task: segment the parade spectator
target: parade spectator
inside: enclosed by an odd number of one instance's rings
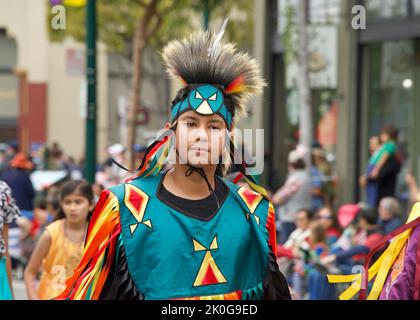
[[[375,203],[369,203],[370,206],[377,208],[381,199],[385,197],[394,197],[397,179],[401,166],[400,160],[397,155],[397,148],[396,144],[398,136],[398,131],[392,126],[384,126],[381,132],[380,138],[382,144],[379,150],[376,158],[367,177],[368,183],[373,182],[377,182],[377,195]]]
[[[339,273],[352,274],[352,268],[356,265],[363,265],[366,257],[370,250],[377,246],[382,240],[384,235],[380,227],[376,224],[377,216],[375,209],[369,208],[362,208],[358,214],[356,220],[358,231],[353,237],[350,249],[342,249],[337,247],[330,251],[330,254],[320,259],[321,268],[313,268],[308,275],[309,288],[311,300],[329,300],[336,299],[336,290],[335,285],[329,284],[326,275],[334,273]],[[351,223],[348,228],[352,227]]]
[[[405,178],[407,184],[409,189],[409,195],[411,203],[420,202],[420,188],[419,188],[415,178],[411,173],[408,173]]]
[[[81,257],[89,219],[94,206],[93,203],[94,197],[91,185],[84,181],[71,180],[63,185],[60,198],[61,200],[61,209],[58,220],[48,226],[40,238],[32,255],[28,265],[25,271],[25,283],[29,299],[34,300],[40,299],[42,300],[55,298],[64,288],[64,281],[72,275],[79,262]],[[37,273],[41,270],[41,265],[43,271],[38,288],[36,284]]]
[[[125,179],[129,177],[129,173],[118,165],[114,163],[114,161],[123,166],[127,166],[126,154],[126,150],[123,145],[119,144],[115,144],[107,148],[108,158],[105,162],[103,166],[104,175],[107,179],[105,182],[101,181],[100,183],[104,184],[105,187],[108,187],[122,183]]]
[[[289,173],[285,184],[273,195],[272,199],[273,205],[278,206],[277,210],[280,223],[280,243],[284,244],[296,227],[294,222],[298,211],[302,209],[311,208],[311,189],[312,189],[310,177],[308,173],[305,169],[306,165],[304,159],[305,155],[304,150],[298,147],[297,149],[290,152],[288,157],[289,169]]]
[[[312,160],[311,172],[312,194],[312,199],[311,210],[315,212],[319,209],[324,206],[324,196],[322,192],[322,189],[324,177],[318,168],[315,166],[313,161]]]
[[[377,206],[380,200],[385,197],[395,197],[397,178],[401,168],[401,154],[396,152],[397,148],[396,143],[397,143],[398,133],[397,129],[391,126],[385,126],[381,132],[381,141],[385,147],[384,152],[384,157],[387,159],[380,162],[383,164],[379,170],[377,176],[375,172],[372,177],[375,179],[375,175],[379,183],[378,192]],[[388,158],[386,158],[386,153],[390,154]],[[395,149],[395,153],[391,152]]]
[[[359,183],[362,188],[365,188],[366,197],[366,201],[370,207],[376,207],[377,200],[378,196],[378,190],[379,186],[377,181],[373,179],[368,179],[369,176],[378,160],[380,148],[381,148],[381,140],[379,136],[372,136],[369,140],[369,148],[370,156],[367,167],[366,174],[359,178]]]
[[[4,151],[3,159],[0,168],[0,173],[4,172],[9,166],[11,160],[15,157],[18,152],[18,145],[17,141],[13,139],[14,140],[9,140],[6,145],[6,147]]]
[[[327,243],[330,248],[336,241],[337,241],[341,234],[341,228],[338,222],[337,217],[331,207],[326,206],[319,209],[316,214],[315,218],[320,222],[324,229],[326,233]]]
[[[12,276],[12,270],[11,261],[8,248],[8,227],[20,214],[19,210],[12,196],[11,188],[4,182],[0,180],[0,300],[9,300],[13,299]]]
[[[306,209],[302,209],[297,212],[295,222],[296,228],[290,235],[286,242],[282,245],[278,245],[277,257],[287,257],[291,259],[298,257],[300,257],[300,249],[308,249],[309,247],[308,243],[310,235],[310,227],[312,219],[312,212]]]
[[[397,199],[390,197],[386,197],[380,200],[378,210],[379,216],[378,221],[378,225],[381,227],[385,234],[389,234],[403,224],[400,217],[401,211],[399,203]]]
[[[361,209],[357,217],[357,222],[359,231],[353,238],[352,248],[338,252],[337,252],[324,258],[321,262],[324,264],[336,263],[343,272],[351,273],[351,269],[354,265],[359,264],[363,265],[365,259],[370,250],[374,248],[382,241],[384,234],[380,227],[377,224],[377,214],[375,209],[369,208]]]
[[[322,205],[332,206],[335,197],[335,190],[334,183],[332,178],[333,174],[331,166],[327,158],[326,153],[321,147],[317,147],[312,150],[312,163],[319,173],[320,177],[320,196],[322,200]],[[321,207],[322,206],[318,206],[315,211]]]
[[[381,146],[374,160],[374,165],[373,169],[370,174],[370,177],[374,179],[378,178],[379,174],[381,170],[385,165],[385,164],[390,158],[395,156],[397,151],[396,140],[397,142],[398,133],[397,129],[392,126],[387,125],[382,128],[380,138],[381,142]]]
[[[25,262],[29,261],[29,259],[35,247],[36,242],[39,233],[43,228],[47,221],[48,215],[46,209],[46,201],[44,197],[42,197],[37,199],[35,202],[33,219],[30,221],[26,218],[21,224],[21,230],[22,230],[20,243],[22,251],[22,256]]]
[[[60,201],[59,194],[55,193],[51,193],[46,195],[46,208],[48,215],[48,222],[50,223],[58,219],[59,214],[60,210]]]
[[[7,183],[12,190],[13,197],[16,199],[17,206],[18,206],[23,216],[32,221],[33,215],[33,202],[35,194],[34,188],[30,179],[29,171],[33,168],[32,162],[28,159],[24,153],[18,153],[10,162],[9,168],[2,174],[1,179]]]
[[[99,199],[102,192],[105,188],[102,184],[98,183],[94,183],[92,186],[94,194],[94,202],[96,203]]]

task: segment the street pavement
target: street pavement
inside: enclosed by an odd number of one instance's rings
[[[15,300],[27,300],[27,298],[25,286],[23,280],[13,279],[13,286],[15,298]]]

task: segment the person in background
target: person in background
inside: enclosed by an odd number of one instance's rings
[[[412,173],[408,173],[405,178],[407,184],[409,189],[409,195],[411,203],[420,202],[420,188],[419,188],[415,178]]]
[[[8,248],[8,227],[20,214],[18,207],[17,207],[10,188],[4,181],[0,181],[0,300],[9,300],[13,299],[12,276],[12,270],[11,261]]]
[[[324,177],[318,168],[314,165],[314,161],[312,156],[311,176],[312,190],[312,199],[311,210],[315,212],[319,209],[324,206],[324,197],[322,191],[322,186],[324,178]]]
[[[15,157],[18,152],[18,145],[17,141],[13,139],[14,140],[9,140],[6,145],[6,147],[4,153],[3,161],[2,161],[0,169],[0,173],[4,172],[9,167],[10,163],[11,160]]]
[[[308,242],[310,235],[310,227],[312,219],[312,212],[306,209],[302,209],[297,212],[295,221],[296,229],[292,232],[287,240],[284,244],[277,247],[277,257],[287,257],[288,259],[292,259],[300,256],[300,250],[303,249],[305,250],[309,248]]]
[[[329,285],[325,281],[325,276],[322,272],[318,270],[320,264],[320,260],[329,254],[329,246],[327,240],[327,235],[325,227],[322,221],[317,220],[312,223],[310,240],[311,244],[311,250],[308,252],[305,263],[305,276],[307,284],[308,294],[309,300],[330,300],[334,299],[336,295],[335,288]]]
[[[26,217],[28,220],[32,221],[33,217],[33,202],[35,194],[35,191],[30,178],[29,172],[33,167],[32,163],[28,159],[24,153],[18,153],[10,162],[9,168],[5,170],[1,177],[1,179],[9,185],[12,190],[12,196],[16,199],[16,203],[19,208],[21,212],[22,216]]]
[[[377,217],[376,210],[371,208],[361,208],[356,218],[356,222],[358,227],[358,232],[353,237],[353,242],[351,248],[344,250],[337,250],[337,248],[330,251],[329,255],[325,256],[320,259],[320,263],[324,270],[312,269],[309,275],[310,300],[330,300],[336,298],[336,289],[335,285],[328,283],[327,274],[337,273],[352,274],[352,268],[357,265],[363,265],[366,257],[370,250],[376,247],[382,240],[384,235],[381,229],[376,223]]]
[[[85,181],[81,180],[70,180],[63,185],[60,198],[61,206],[61,210],[57,220],[48,226],[40,238],[32,255],[25,271],[25,282],[28,298],[32,300],[40,299],[45,300],[52,299],[61,293],[65,287],[64,281],[72,275],[81,258],[89,220],[94,206],[93,201],[94,197],[91,185]],[[36,284],[36,277],[42,266],[43,272],[38,287]]]
[[[381,227],[385,234],[389,234],[403,224],[400,217],[401,215],[401,211],[399,203],[397,199],[390,197],[386,197],[380,200],[378,211],[379,215],[378,220],[378,225]]]
[[[147,152],[147,147],[143,146],[139,144],[135,144],[133,149],[135,154],[134,153],[135,162],[137,166],[140,165],[144,157],[146,150]]]
[[[50,223],[58,219],[59,214],[60,210],[60,198],[59,194],[55,193],[48,193],[46,197],[46,208],[48,215],[48,223]]]
[[[312,188],[310,176],[305,169],[306,165],[304,159],[305,155],[303,150],[298,147],[297,149],[290,152],[288,157],[289,169],[289,173],[286,181],[282,187],[274,193],[272,199],[273,205],[278,206],[277,210],[280,223],[280,236],[279,243],[284,244],[296,227],[294,222],[299,211],[311,207],[311,192]]]
[[[119,144],[115,144],[107,148],[108,158],[104,164],[103,169],[106,174],[108,178],[108,182],[106,186],[107,187],[111,186],[116,185],[123,182],[130,175],[125,170],[115,164],[113,160],[123,166],[127,165],[126,153],[126,149],[123,145]]]
[[[398,131],[392,126],[385,126],[381,131],[380,139],[381,141],[381,146],[374,160],[374,165],[373,169],[370,174],[370,177],[374,179],[378,178],[380,171],[384,166],[387,161],[393,156],[395,156],[397,151],[397,147],[396,143],[398,136]]]
[[[280,269],[285,275],[289,277],[289,280],[298,300],[303,297],[304,261],[305,252],[309,252],[310,248],[311,224],[313,216],[312,211],[304,209],[297,212],[295,223],[297,228],[290,234],[289,238],[284,245],[279,245],[277,248],[277,256],[279,257],[278,261]]]
[[[382,129],[380,137],[382,144],[378,154],[377,160],[371,172],[368,177],[368,182],[374,181],[376,180],[378,184],[378,190],[376,203],[373,207],[377,208],[381,199],[385,197],[394,197],[395,195],[397,179],[398,174],[401,168],[401,163],[400,154],[397,155],[397,143],[398,133],[397,129],[391,126],[386,126]]]
[[[20,244],[22,257],[24,262],[27,263],[35,247],[37,236],[41,227],[47,219],[46,204],[45,198],[41,197],[35,201],[34,215],[32,220],[28,220],[27,218],[24,218],[19,221],[21,233],[20,234]]]
[[[105,190],[105,188],[102,184],[98,183],[94,183],[92,186],[94,194],[94,202],[97,203],[103,190]]]
[[[334,244],[331,245],[330,250],[330,254],[332,254],[348,250],[352,247],[354,238],[358,230],[357,221],[357,217],[360,212],[364,206],[364,204],[346,204],[340,207],[338,211],[337,220],[339,221],[339,225],[343,231],[341,235]]]
[[[366,196],[366,201],[370,207],[376,207],[377,200],[378,196],[378,182],[375,180],[368,180],[368,178],[375,165],[378,161],[380,154],[379,152],[381,148],[381,140],[379,136],[372,136],[369,140],[369,151],[371,156],[368,162],[367,170],[365,175],[361,176],[359,179],[359,185],[363,188],[365,188]]]
[[[331,247],[338,239],[341,235],[342,230],[338,222],[337,217],[331,207],[326,206],[319,209],[316,214],[315,218],[319,221],[324,228],[326,234],[328,246]]]
[[[357,217],[357,222],[359,231],[353,238],[353,246],[348,250],[337,252],[320,260],[325,265],[334,263],[345,273],[350,274],[353,266],[358,264],[363,265],[365,259],[370,250],[374,248],[382,241],[384,234],[380,227],[377,224],[377,214],[375,209],[369,208],[362,208]]]
[[[332,168],[327,158],[327,154],[320,145],[312,150],[312,163],[317,169],[320,175],[321,182],[320,185],[321,190],[320,191],[320,195],[322,198],[322,204],[328,206],[332,206],[335,198],[335,189],[333,179],[333,173]],[[317,207],[318,210],[321,207]]]

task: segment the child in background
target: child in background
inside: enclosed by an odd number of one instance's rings
[[[321,258],[327,255],[329,249],[328,242],[327,233],[323,224],[318,221],[316,221],[311,224],[310,247],[311,247],[310,253],[311,252],[308,263],[314,262],[318,262],[320,257]]]
[[[47,207],[46,207],[48,215],[48,222],[50,223],[56,221],[58,218],[60,210],[60,198],[59,194],[51,193],[52,194],[48,194],[46,199],[47,203]]]
[[[61,210],[56,221],[47,226],[40,238],[33,253],[25,272],[25,282],[28,298],[32,300],[39,299],[44,300],[51,299],[60,294],[65,287],[65,280],[70,277],[77,266],[81,258],[90,214],[94,207],[93,203],[94,197],[91,185],[84,181],[76,180],[71,180],[63,185],[60,198]],[[35,283],[37,273],[41,270],[41,265],[43,272],[37,289]]]
[[[370,207],[375,208],[377,207],[380,200],[379,197],[379,187],[377,179],[379,178],[380,171],[390,158],[395,156],[397,151],[396,140],[397,142],[398,133],[397,129],[391,126],[385,126],[381,131],[380,139],[381,143],[380,149],[373,153],[369,161],[366,175],[360,179],[360,186],[366,186],[366,190],[367,202]]]
[[[396,146],[396,142],[398,135],[398,130],[391,126],[385,126],[381,132],[380,139],[382,144],[376,157],[373,162],[374,162],[374,167],[370,173],[370,177],[374,179],[378,177],[381,169],[385,164],[390,157],[395,155],[397,150]]]

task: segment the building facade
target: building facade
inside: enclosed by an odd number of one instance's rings
[[[28,152],[33,144],[51,144],[57,141],[65,153],[77,159],[84,157],[86,115],[85,44],[67,38],[62,42],[50,42],[47,28],[48,6],[46,0],[2,0],[0,4],[0,144],[12,139],[17,139],[21,150]],[[102,43],[97,43],[97,157],[99,161],[105,160],[107,146],[116,143],[124,143],[125,136],[124,125],[131,84],[131,64],[127,55],[110,53]],[[139,109],[138,126],[136,142],[144,146],[162,126],[163,121],[167,119],[170,83],[161,63],[159,53],[152,49],[148,49],[144,57],[141,102]]]
[[[363,200],[363,194],[358,185],[358,178],[365,170],[368,157],[368,141],[370,136],[379,134],[381,128],[386,124],[394,125],[399,131],[398,147],[404,161],[396,193],[403,201],[407,195],[404,186],[404,175],[409,169],[419,179],[420,155],[419,151],[420,133],[418,128],[420,108],[420,55],[419,51],[420,27],[420,0],[370,0],[362,1],[332,0],[326,1],[310,0],[309,12],[310,62],[314,134],[317,141],[330,157],[333,166],[338,204]],[[255,36],[266,36],[265,53],[260,55],[264,65],[269,84],[262,110],[268,136],[266,140],[266,181],[271,188],[277,187],[284,179],[287,169],[286,159],[290,144],[297,141],[298,108],[297,92],[294,86],[293,37],[298,31],[294,27],[296,19],[292,9],[296,8],[297,0],[268,0],[259,2],[263,18],[259,20],[265,32]],[[362,13],[366,13],[366,29],[356,29],[352,23],[359,12],[358,8],[364,9]]]

